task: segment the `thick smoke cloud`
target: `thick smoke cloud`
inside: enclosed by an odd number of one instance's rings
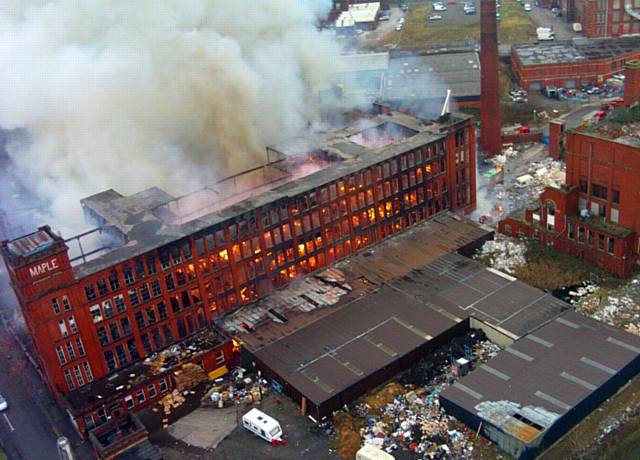
[[[338,48],[329,36],[316,30],[316,21],[327,14],[331,0],[60,0],[32,2],[6,0],[0,4],[0,125],[3,129],[25,128],[30,142],[9,146],[12,180],[25,184],[39,199],[44,200],[57,226],[76,227],[80,198],[112,187],[126,195],[156,184],[175,194],[193,189],[221,175],[235,172],[264,160],[264,146],[298,136],[317,118],[317,90],[327,83]]]

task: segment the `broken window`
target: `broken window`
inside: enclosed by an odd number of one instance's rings
[[[89,284],[84,287],[85,294],[88,301],[90,301],[96,298],[96,294],[93,285]]]
[[[108,336],[105,328],[104,327],[100,327],[97,331],[99,340],[102,346],[106,346],[109,342]]]
[[[110,287],[112,291],[118,290],[120,288],[120,284],[117,275],[116,271],[112,271],[109,275],[108,279],[109,281]]]
[[[125,267],[123,270],[124,277],[125,283],[126,285],[130,285],[134,283],[134,278],[132,270],[130,267]]]
[[[128,294],[130,302],[133,307],[137,307],[140,303],[138,295],[136,289],[132,289],[128,291]]]
[[[99,295],[102,296],[106,295],[108,291],[106,281],[103,279],[98,279],[96,283]]]
[[[104,352],[104,356],[107,366],[110,371],[114,371],[117,369],[117,365],[112,351],[109,350]]]
[[[120,294],[114,297],[117,312],[120,313],[126,311],[126,307],[123,295]]]
[[[53,308],[53,312],[57,315],[58,315],[62,312],[60,310],[60,306],[58,303],[58,299],[51,299],[51,305]]]

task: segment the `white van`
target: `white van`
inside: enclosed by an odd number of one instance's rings
[[[274,419],[256,408],[253,408],[243,416],[242,421],[245,428],[262,438],[271,443],[282,442],[282,438],[283,432],[278,422]]]

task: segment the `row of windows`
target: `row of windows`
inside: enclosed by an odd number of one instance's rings
[[[283,205],[260,210],[266,230],[260,235],[256,221],[256,212],[249,213],[223,230],[215,230],[195,240],[196,254],[203,255],[209,251],[209,258],[199,258],[198,265],[206,274],[210,269],[217,270],[228,265],[231,257],[242,268],[236,272],[239,279],[234,280],[229,273],[221,272],[219,287],[224,291],[243,284],[263,273],[267,267],[274,271],[303,257],[308,257],[328,243],[351,235],[352,230],[364,229],[383,219],[389,219],[403,208],[409,209],[423,204],[426,200],[447,192],[446,181],[442,175],[446,170],[444,143],[437,143],[389,160],[297,198],[291,207]],[[86,298],[93,300],[121,288],[120,278],[128,287],[145,277],[156,273],[156,259],[150,255],[136,259],[132,265],[123,267],[121,279],[114,269],[106,279],[85,285]],[[159,260],[163,271],[192,259],[191,239],[187,238],[158,250]],[[163,289],[159,280],[155,279],[127,290],[129,306],[135,308],[162,294]],[[93,322],[98,323],[126,310],[122,294],[91,307]],[[170,292],[196,278],[195,264],[186,264],[163,276],[165,289]],[[200,291],[196,288],[180,296],[184,309],[190,305],[189,294],[195,302],[200,301]],[[136,316],[136,322],[140,325],[144,322],[153,323],[155,313],[152,308]],[[315,234],[294,246],[278,248],[294,238],[316,230]],[[468,141],[468,131],[461,132],[456,138],[457,145],[464,146]],[[276,248],[270,260],[263,260],[262,250]],[[174,312],[178,309],[178,298],[172,298],[171,305]],[[465,152],[456,150],[457,156],[464,162]],[[430,182],[424,182],[427,177],[440,177]],[[460,191],[457,198],[465,199],[465,192]],[[349,220],[343,218],[350,212],[354,213]],[[106,333],[104,341],[112,341]],[[117,298],[120,308],[114,307]]]
[[[104,405],[96,413],[86,415],[84,419],[87,430],[90,430],[102,424],[107,422],[108,418]],[[167,381],[163,378],[159,382],[146,385],[146,390],[149,400],[153,399],[158,395],[165,394],[168,390]],[[116,402],[111,405],[109,409],[111,418],[121,414],[121,402]],[[140,404],[144,403],[147,399],[142,388],[136,391],[135,396],[139,403]],[[126,395],[123,401],[129,410],[136,405],[134,404],[130,406],[129,400],[133,401],[134,394]],[[142,395],[138,394],[142,391]]]
[[[107,367],[111,372],[141,358],[135,339],[131,338],[124,343],[117,344],[114,348],[105,350],[103,354]],[[174,336],[170,323],[161,324],[147,332],[140,335],[145,357],[156,351],[161,350],[174,343]],[[178,335],[177,339],[181,340],[205,327],[206,323],[203,311],[199,311],[197,316],[191,314],[176,318],[176,326]],[[118,322],[114,321],[107,326],[99,328],[98,333],[101,346],[106,346],[127,336],[120,336],[120,328]],[[128,318],[122,318],[127,320],[128,324]]]
[[[585,243],[590,247],[596,247],[598,251],[605,251],[605,241],[606,243],[606,251],[610,254],[614,254],[615,242],[615,238],[606,235],[592,230],[580,225],[575,226],[573,222],[568,222],[568,239],[577,241],[578,243],[585,244]],[[597,245],[595,244],[597,239]]]
[[[134,262],[133,266],[126,266],[122,268],[122,278],[126,286],[132,285],[137,280],[143,279],[144,277],[153,275],[157,273],[156,264],[156,260],[153,255],[149,255],[143,258],[139,258]],[[99,279],[94,283],[89,283],[84,286],[84,290],[87,301],[92,301],[99,297],[103,297],[109,293],[118,291],[121,287],[121,282],[116,271],[112,270],[106,279]]]
[[[85,361],[79,365],[73,366],[73,374],[71,369],[64,369],[64,375],[69,391],[73,390],[78,387],[81,387],[93,381],[93,375],[89,364]]]
[[[73,341],[69,341],[63,344],[56,346],[56,353],[59,361],[61,365],[64,365],[71,361],[75,361],[79,357],[84,357],[86,353],[81,338],[77,338]],[[74,341],[76,346],[74,348]]]
[[[592,183],[591,188],[591,196],[601,199],[608,200],[608,187],[597,184]],[[620,191],[615,189],[611,189],[611,199],[612,203],[616,204],[620,204]],[[581,193],[586,194],[588,193],[588,183],[584,180],[580,180],[580,189]]]

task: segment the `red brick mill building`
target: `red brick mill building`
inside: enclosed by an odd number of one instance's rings
[[[549,85],[571,89],[580,89],[583,84],[603,85],[613,74],[624,73],[625,64],[629,61],[640,58],[640,36],[594,40],[578,39],[571,41],[563,41],[512,45],[511,52],[513,71],[520,86],[529,90],[538,91]]]
[[[583,36],[592,38],[603,37],[607,38],[640,33],[640,4],[631,0],[546,0],[542,5],[549,6],[562,6],[565,20],[570,23],[581,23]]]
[[[33,233],[2,244],[1,251],[48,387],[82,432],[153,403],[177,386],[176,374],[186,362],[198,365],[212,379],[225,372],[233,356],[233,342],[215,328],[215,320],[245,303],[252,302],[302,274],[310,273],[447,210],[467,212],[475,208],[475,132],[471,117],[447,115],[435,123],[392,112],[376,115],[338,132],[326,133],[326,140],[312,152],[285,157],[274,149],[267,149],[268,163],[178,199],[155,187],[126,197],[111,189],[81,200],[86,214],[99,227],[65,241],[45,226]],[[87,239],[101,234],[105,245],[94,250],[87,246]],[[81,255],[73,256],[70,248],[83,241]]]
[[[540,196],[539,201],[524,211],[511,215],[499,223],[499,231],[510,236],[524,236],[535,239],[557,251],[567,253],[622,277],[626,276],[637,266],[640,249],[640,171],[640,133],[637,128],[626,132],[606,122],[589,127],[566,130],[564,140],[567,171],[566,186],[559,188],[548,187]]]

